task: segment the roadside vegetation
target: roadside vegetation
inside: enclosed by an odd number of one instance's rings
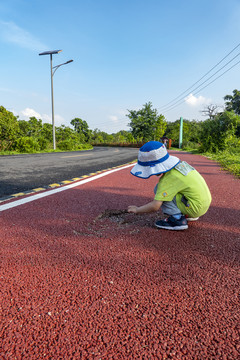
[[[138,147],[147,141],[152,140],[159,140],[164,136],[171,140],[171,146],[174,148],[179,148],[179,139],[180,119],[173,122],[168,122],[162,114],[158,114],[157,110],[153,108],[152,103],[148,102],[140,110],[128,110],[129,126],[129,131],[123,130],[116,133],[109,134],[98,129],[90,130],[86,121],[79,118],[75,118],[71,120],[69,126],[63,125],[55,128],[57,149],[53,151],[52,146],[53,141],[52,132],[52,125],[47,123],[43,123],[42,120],[31,117],[28,121],[20,119],[0,105],[0,155],[26,153],[48,152],[57,151],[71,151],[92,149],[95,146],[131,146]],[[202,121],[183,119],[183,140],[181,150],[190,151],[196,153],[200,153],[213,159],[219,162],[224,168],[240,178],[240,91],[234,90],[232,95],[228,95],[224,96],[225,106],[220,112],[218,106],[214,105],[210,105],[202,111],[207,118],[207,120]]]

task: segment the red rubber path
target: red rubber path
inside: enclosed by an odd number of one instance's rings
[[[240,322],[239,310],[240,210],[240,181],[220,169],[219,165],[201,156],[179,153],[179,157],[197,168],[207,181],[213,196],[211,208],[198,222],[190,223],[187,231],[168,231],[154,228],[154,220],[162,214],[137,215],[127,214],[108,216],[107,210],[124,209],[131,204],[140,205],[152,199],[156,176],[146,180],[137,179],[130,174],[130,168],[123,169],[78,187],[4,211],[0,212],[0,359],[68,359],[127,359],[211,359],[236,360],[240,358],[239,326]]]

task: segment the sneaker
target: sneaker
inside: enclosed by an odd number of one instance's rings
[[[196,221],[200,218],[199,217],[195,218],[187,217],[187,219],[186,217],[187,221],[193,222],[191,221]]]
[[[179,220],[175,218],[172,215],[164,220],[158,220],[155,224],[156,227],[169,230],[183,230],[188,229],[188,225],[185,216],[181,216],[181,217]]]

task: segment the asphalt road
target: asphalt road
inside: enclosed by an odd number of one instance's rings
[[[95,147],[94,150],[56,153],[34,154],[15,155],[5,156],[0,156],[0,198],[16,193],[30,190],[39,187],[45,187],[53,183],[56,183],[91,173],[127,163],[136,159],[139,150],[135,148],[113,147]]]

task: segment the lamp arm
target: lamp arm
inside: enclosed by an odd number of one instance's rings
[[[52,76],[54,75],[57,69],[63,65],[65,65],[71,62],[73,62],[73,60],[70,60],[66,62],[53,67],[52,69],[54,69]]]
[[[61,65],[56,66],[53,68],[55,68],[52,74],[52,77],[54,75],[56,71]]]

